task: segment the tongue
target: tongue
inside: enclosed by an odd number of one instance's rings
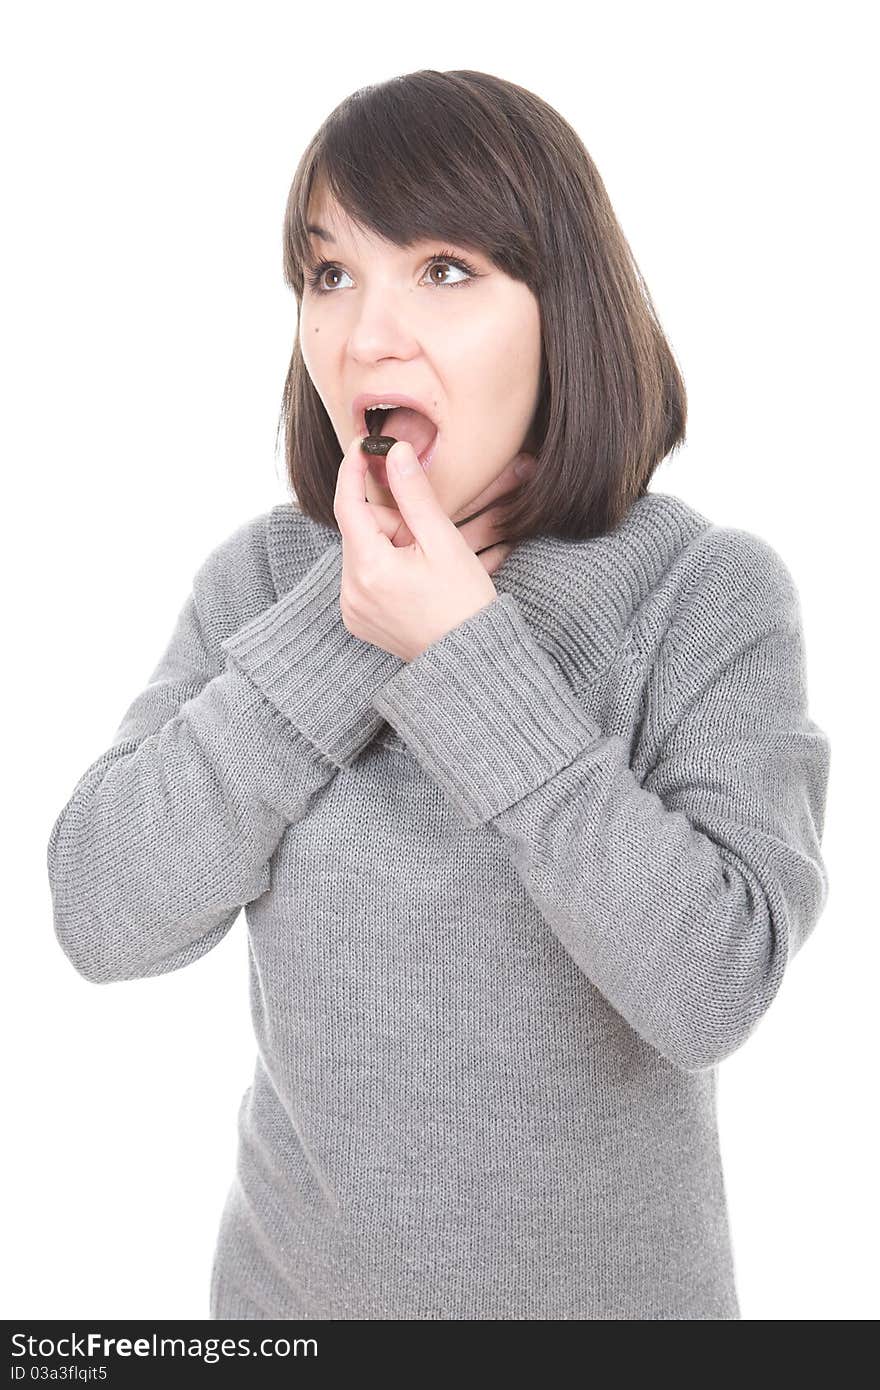
[[[381,434],[410,443],[417,455],[421,455],[434,438],[437,432],[435,425],[423,414],[410,408],[398,407],[387,413],[381,428]]]

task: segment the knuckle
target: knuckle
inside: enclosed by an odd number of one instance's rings
[[[350,574],[347,589],[347,596],[349,607],[354,613],[367,596],[375,590],[379,577],[374,564],[362,563],[357,569]]]
[[[360,621],[361,615],[357,604],[351,600],[350,595],[340,596],[340,613],[343,624],[350,632],[354,633]]]

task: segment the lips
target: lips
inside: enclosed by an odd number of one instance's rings
[[[393,408],[400,407],[417,412],[430,422],[435,432],[433,436],[417,453],[421,466],[427,471],[434,457],[439,443],[440,433],[439,424],[424,402],[415,397],[387,390],[383,392],[362,393],[351,404],[356,429],[363,437],[371,432],[366,416],[367,410],[382,404]],[[384,456],[370,456],[369,470],[381,487],[390,490]],[[410,428],[398,435],[393,428],[387,431],[396,438],[410,436],[409,442],[415,445],[419,438],[419,432],[412,433],[412,419],[409,420]],[[402,427],[406,417],[400,417],[399,423]],[[380,432],[387,432],[384,423]],[[386,421],[391,412],[386,413]]]
[[[379,455],[373,455],[368,457],[368,469],[380,486],[388,491],[392,491],[389,484],[386,465],[386,457]],[[426,473],[429,469],[437,449],[439,438],[439,430],[431,442],[417,456],[422,467]]]
[[[360,394],[352,401],[352,417],[354,421],[355,429],[361,430],[363,434],[369,433],[364,412],[369,408],[383,403],[393,406],[407,407],[424,415],[439,430],[439,423],[433,412],[426,402],[413,396],[387,390]]]

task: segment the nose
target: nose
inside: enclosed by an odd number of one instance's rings
[[[414,350],[413,300],[409,291],[377,286],[360,294],[349,336],[352,353],[362,361],[375,361],[386,357],[409,358]]]

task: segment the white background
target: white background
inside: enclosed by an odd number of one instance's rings
[[[476,7],[212,5],[177,3],[7,6],[2,34],[4,515],[6,963],[2,973],[5,1080],[3,1317],[205,1318],[216,1227],[234,1167],[237,1105],[251,1078],[255,1048],[248,1011],[245,919],[202,961],[164,978],[96,987],[77,975],[55,941],[45,857],[50,828],[82,772],[103,750],[160,656],[200,561],[240,524],[288,496],[275,436],[283,382],[296,329],[296,303],[281,281],[280,236],[286,193],[305,144],[331,109],[356,87],[424,67],[484,69],[533,89],[573,124],[595,160],[683,371],[689,398],[688,446],[656,472],[651,490],[675,493],[717,522],[765,536],[784,558],[799,587],[808,649],[811,713],[833,742],[825,847],[832,892],[824,915],[754,1037],[719,1072],[721,1137],[744,1319],[876,1319],[877,1167],[876,693],[877,437],[876,155],[867,90],[875,75],[867,4],[543,4],[527,16],[503,4]]]

